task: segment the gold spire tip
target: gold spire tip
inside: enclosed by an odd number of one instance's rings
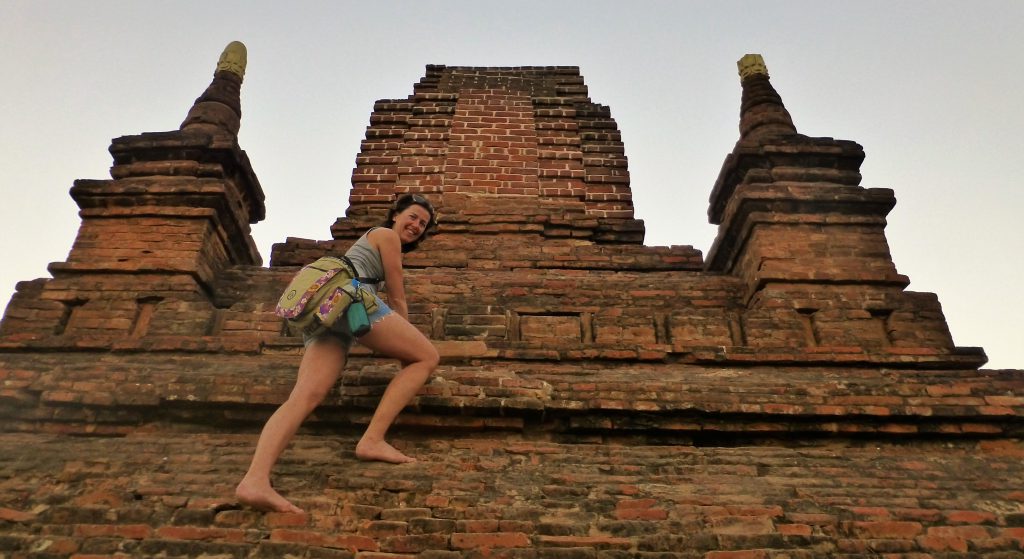
[[[216,71],[227,71],[235,74],[240,77],[244,77],[247,61],[247,51],[245,45],[238,41],[233,41],[226,46],[221,55],[217,65]]]
[[[761,74],[768,76],[767,69],[763,57],[759,54],[745,54],[737,63],[739,74],[742,80],[752,75]]]

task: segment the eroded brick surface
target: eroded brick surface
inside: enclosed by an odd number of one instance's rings
[[[310,558],[323,549],[406,554],[491,551],[501,556],[507,549],[574,550],[588,557],[621,557],[668,549],[695,555],[744,551],[773,557],[787,553],[806,557],[898,549],[905,553],[969,552],[981,555],[992,549],[1022,552],[1020,440],[1015,443],[1017,456],[975,442],[819,443],[791,449],[779,446],[700,447],[675,444],[650,445],[614,442],[558,442],[510,434],[464,433],[457,437],[427,436],[402,428],[395,434],[403,450],[421,459],[417,464],[398,466],[358,462],[354,457],[355,433],[343,429],[331,434],[299,436],[281,463],[274,485],[307,512],[303,514],[263,514],[239,508],[232,496],[233,483],[246,467],[255,435],[153,433],[117,438],[68,438],[36,434],[9,434],[0,439],[0,469],[17,474],[0,483],[2,545],[12,557],[28,551],[22,544],[59,546],[75,553],[259,556],[270,546],[279,553]]]

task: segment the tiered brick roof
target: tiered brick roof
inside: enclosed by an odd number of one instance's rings
[[[116,138],[110,180],[77,180],[71,194],[81,208],[82,225],[67,261],[51,264],[52,278],[21,282],[0,326],[0,557],[310,557],[380,558],[528,557],[618,559],[627,557],[1016,556],[1024,552],[1023,371],[983,371],[984,351],[954,346],[936,295],[911,291],[890,257],[884,230],[894,191],[860,186],[861,147],[854,142],[800,135],[758,56],[742,59],[740,136],[711,191],[709,218],[720,230],[707,258],[690,246],[647,247],[633,210],[626,156],[610,110],[592,101],[578,67],[429,67],[408,98],[376,102],[353,174],[349,208],[332,224],[332,239],[286,239],[275,246],[265,268],[248,231],[270,210],[237,135],[245,48],[233,43],[179,130]],[[272,312],[278,294],[297,267],[321,255],[342,251],[380,217],[396,194],[426,194],[439,209],[439,233],[407,257],[410,318],[441,350],[441,367],[392,430],[400,447],[422,460],[413,466],[357,463],[352,446],[397,365],[356,348],[340,383],[282,459],[275,486],[307,514],[264,514],[242,508],[231,496],[264,420],[289,393],[303,345]]]

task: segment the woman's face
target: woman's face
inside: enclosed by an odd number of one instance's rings
[[[428,210],[422,206],[416,204],[412,204],[394,216],[394,224],[392,228],[399,236],[403,244],[414,242],[420,238],[427,229],[430,222],[430,214]]]

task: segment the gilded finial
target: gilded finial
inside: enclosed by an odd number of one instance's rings
[[[181,130],[204,130],[216,133],[226,132],[237,135],[240,125],[241,112],[240,95],[240,88],[243,81],[247,58],[246,47],[241,42],[233,41],[222,51],[211,83],[195,102],[180,127]]]
[[[247,61],[247,51],[245,45],[238,41],[233,41],[226,46],[219,59],[216,69],[216,71],[227,71],[235,74],[240,77],[244,77]]]
[[[763,57],[759,54],[745,54],[737,63],[739,74],[742,80],[752,75],[761,74],[768,76],[767,69]]]

